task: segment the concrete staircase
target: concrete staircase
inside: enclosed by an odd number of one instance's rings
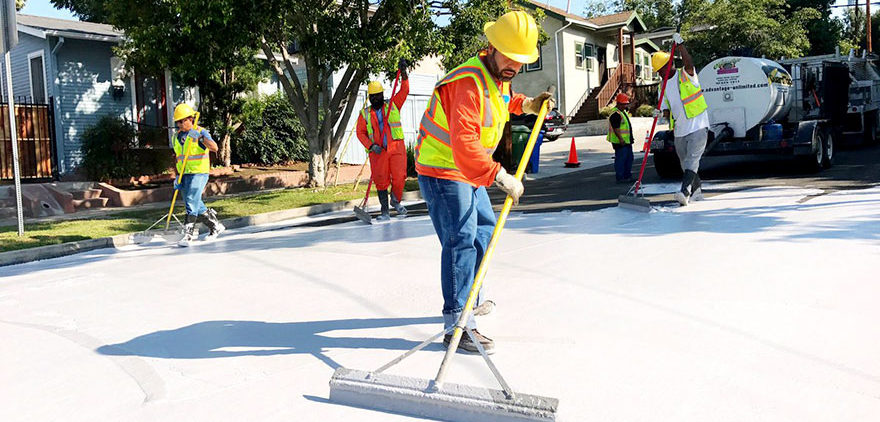
[[[599,109],[597,97],[602,88],[600,86],[592,89],[573,114],[569,120],[569,124],[576,124],[598,119]]]
[[[103,192],[101,189],[91,188],[87,188],[83,190],[75,190],[69,191],[72,197],[72,203],[75,210],[93,209],[106,207],[110,200],[109,198],[103,197],[101,196]]]

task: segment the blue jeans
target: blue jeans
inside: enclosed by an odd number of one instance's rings
[[[614,163],[616,178],[619,181],[633,178],[632,177],[633,153],[632,144],[613,144],[615,152],[615,158]]]
[[[444,300],[443,313],[445,329],[455,325],[462,313],[480,263],[487,248],[496,223],[496,218],[485,187],[475,188],[465,183],[419,175],[418,179],[422,195],[426,202],[431,219],[441,244],[441,287]],[[465,325],[469,328],[476,328],[475,320],[471,317]]]
[[[183,197],[187,215],[194,216],[198,216],[205,213],[207,209],[202,199],[202,195],[205,189],[208,179],[209,174],[205,173],[199,173],[195,174],[184,174],[180,184],[180,192]]]

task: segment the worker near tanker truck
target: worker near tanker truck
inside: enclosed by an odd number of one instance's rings
[[[441,246],[441,282],[444,304],[442,312],[446,329],[453,327],[461,315],[477,271],[497,221],[485,187],[494,183],[517,203],[524,190],[523,183],[491,159],[511,114],[537,114],[544,101],[553,95],[547,91],[533,98],[511,92],[510,82],[518,73],[524,63],[532,63],[538,59],[538,29],[533,17],[522,11],[512,11],[483,26],[489,47],[448,73],[436,85],[430,102],[421,122],[416,150],[416,166],[420,188]],[[472,318],[466,323],[485,350],[490,353],[494,351],[494,341],[476,331],[476,321]],[[458,349],[478,354],[477,347],[468,336],[463,336]],[[446,334],[444,344],[449,345],[451,334]],[[477,307],[487,303],[480,296]]]
[[[629,116],[630,101],[629,96],[623,93],[619,93],[616,98],[616,104],[608,118],[609,128],[606,140],[611,143],[615,153],[614,164],[616,179],[617,183],[626,183],[632,181],[633,148],[633,138],[634,140],[630,114]]]
[[[392,189],[390,200],[396,211],[398,216],[405,216],[408,210],[400,203],[406,182],[407,155],[400,115],[400,111],[409,93],[409,84],[405,61],[401,59],[398,65],[401,81],[399,91],[387,102],[384,97],[384,88],[379,80],[368,83],[368,95],[370,106],[362,110],[357,121],[357,137],[368,151],[371,169],[371,177],[376,186],[381,209],[378,221],[386,221],[390,219],[389,206],[389,185]]]
[[[683,67],[677,71],[669,53],[657,52],[652,55],[652,68],[663,77],[669,70],[669,78],[666,83],[665,93],[661,108],[673,127],[675,148],[684,174],[680,190],[675,193],[675,199],[683,206],[687,205],[691,198],[698,200],[702,199],[701,182],[698,174],[700,161],[706,146],[710,124],[707,110],[708,106],[702,92],[693,61],[680,34],[676,33],[673,37],[677,51],[682,55]]]
[[[185,247],[191,245],[198,237],[197,223],[202,222],[210,231],[206,240],[212,240],[225,230],[224,225],[219,221],[216,210],[207,207],[201,199],[207,183],[210,170],[210,152],[218,152],[218,147],[208,130],[195,125],[196,111],[189,105],[184,102],[175,107],[173,118],[178,129],[177,133],[172,137],[170,144],[176,155],[177,160],[176,169],[179,174],[183,173],[178,185],[176,177],[174,188],[180,191],[183,197],[186,211],[183,237],[178,244]]]

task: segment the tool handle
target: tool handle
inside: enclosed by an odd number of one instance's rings
[[[184,159],[182,169],[178,173],[176,185],[177,183],[178,187],[186,170],[186,165],[188,161],[190,149],[189,148],[190,142],[192,138],[188,135],[184,143]],[[168,230],[170,226],[170,222],[173,212],[177,196],[178,196],[179,190],[178,188],[175,188],[167,218],[166,223],[165,230]],[[194,121],[193,126],[196,126],[200,117],[200,113],[197,112]]]

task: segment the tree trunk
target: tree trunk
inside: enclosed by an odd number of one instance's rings
[[[218,146],[218,157],[220,162],[222,162],[224,167],[229,167],[231,164],[231,130],[233,115],[227,111],[225,111],[223,120],[224,124],[223,133],[220,144]]]

